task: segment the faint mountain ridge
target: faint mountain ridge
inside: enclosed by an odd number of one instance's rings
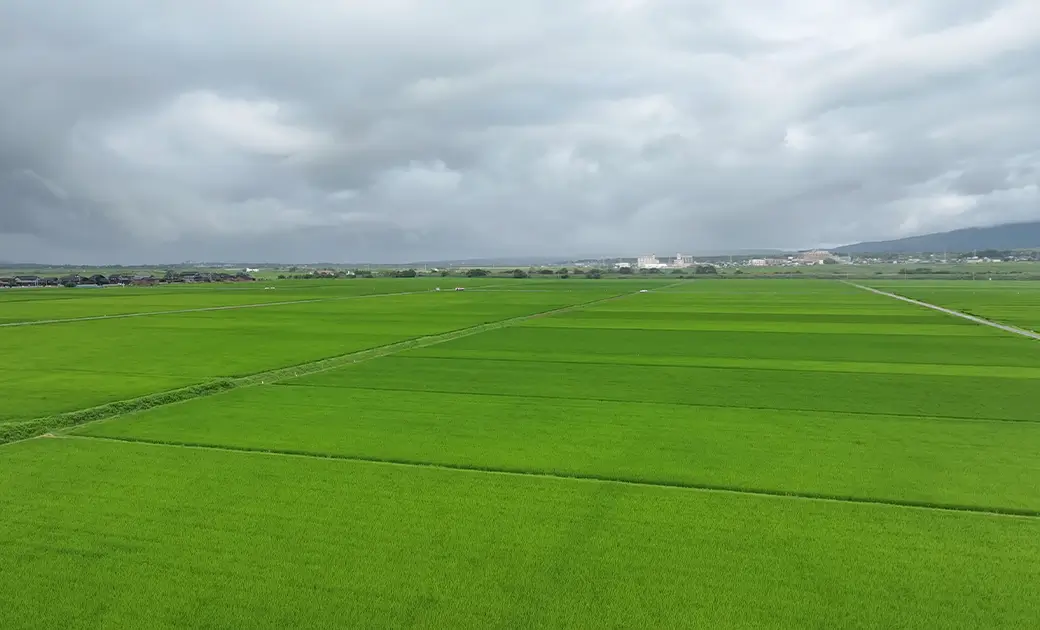
[[[1023,250],[1040,248],[1040,221],[1005,224],[991,227],[969,228],[884,241],[861,242],[832,249],[833,252],[841,254],[900,254],[923,253],[963,253],[978,250]]]

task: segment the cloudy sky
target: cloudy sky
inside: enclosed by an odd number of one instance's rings
[[[0,0],[0,260],[97,263],[197,260],[395,261],[504,255],[553,255],[700,252],[734,248],[796,248],[1040,218],[1040,3],[1035,0],[593,0],[492,2],[476,0],[66,0],[60,10],[40,0]]]

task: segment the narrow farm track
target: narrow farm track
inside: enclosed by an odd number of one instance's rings
[[[13,327],[19,327],[92,321],[193,313],[238,310],[302,304],[308,304],[381,297],[411,295],[430,292],[428,290],[416,291],[344,296],[330,298],[321,298],[236,305],[231,305],[157,311],[90,316],[67,318],[0,323],[0,328]]]
[[[603,483],[645,487],[670,488],[693,491],[723,493],[813,501],[875,505],[902,508],[978,514],[980,515],[1040,519],[1040,510],[955,504],[870,497],[850,496],[759,488],[750,488],[721,484],[704,484],[692,482],[675,482],[643,480],[631,478],[579,473],[557,473],[545,471],[437,463],[414,460],[379,458],[285,450],[244,447],[126,437],[110,437],[70,434],[46,435],[46,439],[68,439],[91,440],[130,444],[144,444],[158,447],[194,449],[267,456],[358,462],[379,465],[459,471],[475,473]]]
[[[895,299],[957,317],[979,324],[992,327],[1000,330],[1036,340],[1040,340],[1040,333],[1004,324],[944,307],[867,286],[849,282],[844,282],[853,287],[879,295]]]
[[[530,320],[569,312],[635,295],[637,293],[624,293],[567,306],[477,325],[434,335],[415,338],[387,345],[293,366],[271,370],[236,379],[239,385],[251,385],[273,383],[300,376],[313,374],[398,353],[407,350],[423,348],[515,325]]]
[[[40,418],[0,425],[0,446],[32,439],[50,431],[103,421],[131,413],[182,402],[244,387],[271,384],[285,380],[318,373],[386,356],[407,350],[427,347],[540,318],[560,314],[635,295],[639,291],[619,294],[571,305],[472,326],[439,334],[413,338],[403,341],[295,365],[269,370],[238,378],[220,379],[179,390],[160,392],[137,398],[112,402],[96,407]]]

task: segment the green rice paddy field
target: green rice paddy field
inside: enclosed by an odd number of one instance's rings
[[[225,287],[182,287],[101,291],[33,290],[0,292],[0,422],[18,423],[156,392],[297,366],[268,380],[245,379],[227,392],[102,419],[0,448],[0,628],[568,627],[897,628],[1024,628],[1040,626],[1040,343],[833,281],[471,280],[465,292],[431,290],[444,281],[390,279]],[[1026,327],[1035,284],[899,283],[899,294]]]
[[[872,282],[871,286],[911,298],[939,305],[1040,333],[1040,282],[1007,282],[979,280],[974,282]]]

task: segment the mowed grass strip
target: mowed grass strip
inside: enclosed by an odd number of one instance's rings
[[[1040,513],[1040,424],[943,420],[870,415],[713,408],[700,409],[677,405],[406,391],[272,386],[250,389],[132,415],[79,428],[81,434],[124,439],[324,455],[340,457],[680,485],[969,508]]]
[[[408,339],[541,312],[612,294],[606,288],[599,291],[516,293],[441,292],[230,311],[207,312],[0,329],[0,355],[5,356],[5,379],[0,386],[0,419],[24,419],[90,407],[112,401],[221,378],[242,376],[376,347]]]
[[[468,472],[69,439],[41,440],[5,447],[0,456],[0,626],[5,628],[362,627],[548,628],[553,627],[823,627],[1030,628],[1039,607],[1040,519],[1007,517]]]

